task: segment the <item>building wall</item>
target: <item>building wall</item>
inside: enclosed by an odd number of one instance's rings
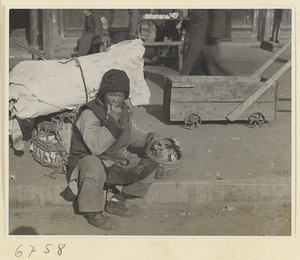
[[[262,10],[256,9],[231,9],[231,23],[232,37],[250,37],[248,36],[259,38],[260,25],[262,24],[262,13],[265,13],[265,18],[266,20],[264,24],[265,28],[264,29],[266,34],[266,38],[270,36],[272,29],[273,23],[274,9],[266,9]],[[280,30],[280,37],[286,38],[291,37],[292,17],[292,9],[283,9],[283,15]]]
[[[31,14],[37,10],[11,9],[10,12],[10,33],[17,28],[26,30],[26,39],[38,39],[40,49],[44,50],[50,57],[54,52],[63,48],[74,48],[76,44],[76,40],[80,37],[84,24],[83,9],[38,9],[38,30],[33,31],[29,24],[33,23]],[[230,17],[228,25],[229,30],[227,34],[229,38],[243,37],[246,38],[252,37],[262,41],[262,34],[264,39],[270,36],[273,20],[273,9],[229,9]],[[284,9],[279,37],[282,38],[290,39],[291,35],[292,19],[292,9]],[[94,9],[101,16],[105,16],[109,21],[111,11],[108,9]],[[141,13],[141,17],[145,13],[150,13],[150,9],[140,9]],[[37,34],[35,38],[27,34]],[[27,45],[31,45],[30,40],[29,40]]]
[[[254,36],[257,32],[258,21],[259,17],[257,13],[258,9],[230,9],[231,17],[231,31],[234,36],[238,35],[243,36],[247,36],[251,35]],[[79,35],[84,23],[84,17],[82,14],[82,9],[67,9],[63,10],[64,22],[64,28],[66,32],[66,36]],[[281,27],[284,34],[290,33],[291,28],[292,18],[291,9],[284,9]],[[109,21],[110,17],[110,10],[96,9],[95,12],[102,16],[105,16]],[[271,8],[269,18],[272,26],[273,10]],[[141,9],[141,14],[151,11],[148,9]]]

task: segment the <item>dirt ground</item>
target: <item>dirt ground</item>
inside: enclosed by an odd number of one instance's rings
[[[34,208],[11,209],[9,213],[10,222],[9,231],[10,235],[71,235],[75,236],[88,235],[97,235],[102,236],[106,235],[129,236],[135,235],[148,236],[291,236],[291,205],[287,202],[283,202],[269,203],[266,202],[262,203],[216,203],[196,205],[176,204],[139,206],[139,216],[132,218],[125,218],[111,215],[118,223],[117,229],[110,231],[104,231],[90,225],[83,216],[79,214],[74,214],[73,207],[50,207],[46,209]]]

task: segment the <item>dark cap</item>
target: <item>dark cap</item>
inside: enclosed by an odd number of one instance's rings
[[[127,75],[124,71],[116,69],[111,69],[104,74],[98,91],[98,98],[103,99],[105,94],[108,92],[125,92],[125,96],[126,100],[129,96],[130,92],[130,81]]]

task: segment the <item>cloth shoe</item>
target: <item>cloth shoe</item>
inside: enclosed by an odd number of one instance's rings
[[[108,230],[112,230],[116,228],[117,226],[117,222],[112,218],[108,216],[102,211],[98,212],[89,212],[85,214],[85,216],[87,219],[88,223],[100,229]]]
[[[123,217],[133,217],[137,216],[138,212],[137,213],[137,208],[133,207],[129,208],[125,206],[125,204],[119,201],[113,201],[111,200],[107,202],[106,205],[105,209],[108,213],[117,215]]]

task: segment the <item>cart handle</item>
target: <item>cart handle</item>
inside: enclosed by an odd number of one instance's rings
[[[233,111],[226,117],[228,120],[232,121],[236,120],[239,115],[241,114],[254,102],[278,79],[285,71],[291,67],[291,60],[289,60],[282,68],[269,79],[260,87],[252,94],[242,103]]]
[[[291,41],[289,41],[277,52],[265,63],[258,69],[252,74],[251,78],[255,78],[260,76],[276,59],[291,45]]]

